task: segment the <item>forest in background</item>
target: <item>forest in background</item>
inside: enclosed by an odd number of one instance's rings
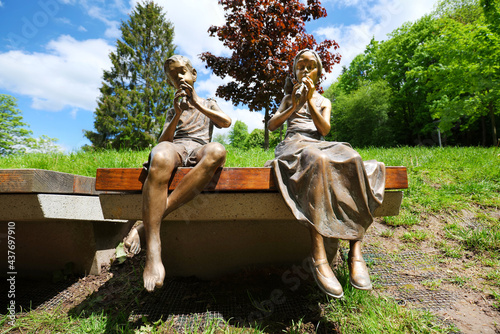
[[[499,2],[494,0],[444,0],[439,2],[434,11],[413,23],[408,22],[392,32],[385,41],[372,40],[366,47],[365,51],[353,60],[348,68],[344,67],[341,76],[324,93],[332,102],[332,130],[326,139],[349,142],[354,146],[439,145],[439,140],[444,145],[469,145],[496,146],[498,139],[498,123],[496,119],[500,111],[499,79],[500,75],[500,17]]]

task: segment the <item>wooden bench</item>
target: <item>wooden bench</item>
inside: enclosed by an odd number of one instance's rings
[[[218,170],[211,181],[199,196],[166,217],[161,231],[163,259],[169,275],[188,276],[193,275],[203,278],[210,278],[249,266],[272,264],[290,264],[299,262],[308,257],[310,246],[309,234],[305,226],[298,224],[276,187],[272,168],[222,168]],[[98,169],[96,176],[96,190],[109,192],[99,195],[104,217],[110,219],[140,220],[142,209],[142,185],[146,176],[142,168],[119,168],[117,169]],[[406,167],[386,167],[386,190],[384,202],[375,212],[376,216],[398,215],[402,197],[402,190],[408,187]],[[168,185],[171,192],[191,168],[178,168]]]
[[[102,264],[108,263],[115,253],[115,248],[127,233],[134,221],[111,219],[104,219],[97,191],[95,189],[95,178],[38,169],[2,169],[0,173],[0,252],[7,255],[7,237],[9,227],[13,228],[15,240],[15,270],[9,270],[7,260],[0,263],[0,269],[3,273],[14,272],[21,276],[52,277],[56,272],[72,267],[73,274],[99,274]]]

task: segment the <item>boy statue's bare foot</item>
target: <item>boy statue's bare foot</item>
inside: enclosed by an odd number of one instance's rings
[[[147,255],[146,264],[143,274],[144,287],[148,292],[152,292],[156,288],[160,288],[163,286],[163,282],[165,277],[165,270],[160,257],[160,260],[154,260]]]
[[[131,253],[134,254],[138,254],[141,250],[141,244],[144,244],[144,227],[143,223],[140,223],[140,224],[132,228],[127,236],[124,241],[124,245],[126,250]]]

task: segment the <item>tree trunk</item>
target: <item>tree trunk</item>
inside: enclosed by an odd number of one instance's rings
[[[493,103],[494,102],[490,101],[489,106],[489,111],[491,119],[492,131],[493,146],[497,146],[498,137],[497,136],[496,126],[494,110]]]
[[[486,147],[486,132],[485,117],[483,116],[481,116],[481,120],[482,138],[482,146],[485,147]]]
[[[270,116],[269,118],[269,113],[268,108],[265,109],[264,126],[264,134],[265,138],[264,145],[264,149],[267,150],[269,149],[269,134],[268,123]]]

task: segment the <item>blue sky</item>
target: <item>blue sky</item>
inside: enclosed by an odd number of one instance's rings
[[[121,21],[126,21],[137,0],[0,0],[0,94],[8,94],[16,97],[25,122],[29,124],[35,138],[44,135],[59,139],[58,144],[66,151],[76,150],[83,145],[91,143],[83,136],[83,130],[93,130],[93,115],[104,69],[110,69],[109,53],[115,49],[116,41],[120,36]],[[333,82],[340,72],[342,64],[348,66],[351,60],[363,50],[372,37],[382,41],[392,31],[408,21],[414,21],[433,10],[437,0],[323,0],[322,5],[327,9],[328,17],[310,23],[306,26],[308,33],[313,33],[318,42],[328,38],[339,42],[342,61],[327,78],[324,83],[325,89]],[[208,36],[207,30],[210,25],[222,25],[224,21],[223,12],[216,0],[157,0],[166,11],[166,17],[175,25],[175,36],[176,52],[190,58],[199,74],[195,88],[201,97],[215,97],[215,88],[229,80],[216,77],[206,69],[198,56],[206,50],[218,55],[229,55],[227,51],[217,39]],[[244,106],[233,107],[229,102],[216,98],[221,108],[235,120],[242,120],[248,125],[250,131],[257,127],[263,127],[262,114],[249,112]]]

